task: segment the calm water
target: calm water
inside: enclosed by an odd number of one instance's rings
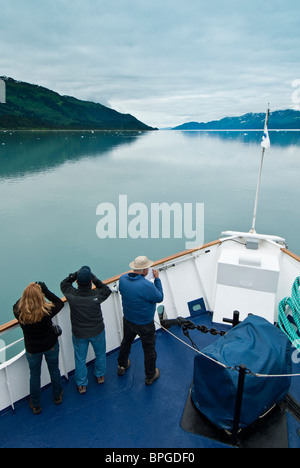
[[[98,277],[104,279],[127,270],[129,262],[138,255],[144,254],[153,259],[158,259],[185,249],[187,238],[174,238],[172,229],[170,239],[152,239],[149,232],[149,238],[140,239],[100,238],[95,234],[99,217],[96,213],[97,206],[105,202],[113,204],[118,211],[119,195],[127,195],[128,205],[141,202],[150,209],[152,203],[204,203],[205,210],[204,237],[205,242],[217,239],[222,230],[250,230],[261,154],[260,143],[262,132],[192,132],[159,131],[147,133],[94,132],[0,132],[0,175],[1,271],[0,294],[1,299],[0,324],[12,319],[12,306],[30,281],[45,281],[49,288],[60,295],[59,282],[67,275],[85,264],[89,265]],[[256,227],[257,232],[286,237],[290,249],[300,255],[299,231],[300,227],[299,206],[300,184],[300,132],[270,132],[272,146],[265,156]]]

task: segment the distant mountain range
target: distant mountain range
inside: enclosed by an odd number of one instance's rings
[[[212,121],[205,123],[191,122],[172,128],[172,130],[232,130],[263,129],[266,115],[265,113],[248,113],[238,117],[227,117],[217,121]],[[287,110],[279,110],[270,113],[268,125],[268,129],[300,129],[300,111],[289,109]]]
[[[82,130],[86,129],[105,130],[155,130],[129,114],[123,114],[116,111],[103,105],[92,102],[79,100],[73,97],[61,95],[44,87],[19,81],[6,77],[0,77],[5,82],[6,88],[6,103],[0,104],[0,129],[78,129]]]

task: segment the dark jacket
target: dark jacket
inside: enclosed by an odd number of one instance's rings
[[[83,339],[92,338],[100,334],[104,329],[104,323],[100,304],[106,300],[111,293],[111,289],[94,276],[93,277],[93,282],[97,289],[92,289],[91,285],[85,286],[79,285],[78,289],[73,287],[72,284],[74,281],[74,275],[71,274],[61,282],[61,290],[69,303],[71,314],[72,332],[75,337]]]
[[[63,301],[46,288],[43,291],[46,298],[55,305],[50,311],[50,315],[45,315],[41,321],[37,323],[24,325],[20,323],[24,336],[25,348],[28,353],[35,354],[45,352],[54,347],[57,342],[58,337],[55,333],[52,322],[52,318],[59,313],[64,306]],[[13,306],[14,315],[18,321],[19,319],[19,301]]]

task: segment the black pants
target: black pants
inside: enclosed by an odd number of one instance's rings
[[[118,360],[118,364],[123,367],[127,367],[128,359],[130,352],[131,346],[137,334],[140,336],[144,352],[144,360],[145,372],[146,378],[151,378],[155,375],[157,352],[156,354],[155,345],[156,336],[155,331],[155,326],[153,321],[146,325],[137,325],[125,319],[125,317],[123,318],[124,330],[124,334],[119,353]]]

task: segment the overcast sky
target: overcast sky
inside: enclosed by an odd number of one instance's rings
[[[269,101],[272,110],[293,108],[300,89],[300,0],[290,0],[152,0],[0,0],[0,74],[24,81],[44,86],[60,93],[104,104],[124,113],[130,113],[147,124],[160,128],[178,125],[190,121],[205,121],[252,112],[264,112]]]

